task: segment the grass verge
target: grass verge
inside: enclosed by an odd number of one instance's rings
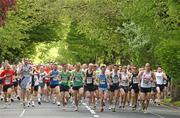
[[[163,100],[164,103],[171,104],[175,106],[180,107],[180,101],[177,101],[173,102],[171,98],[167,98]]]

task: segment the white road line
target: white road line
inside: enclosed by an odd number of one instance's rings
[[[21,118],[24,114],[26,110],[25,108],[21,113],[19,117]]]
[[[158,114],[157,113],[149,112],[150,113],[160,118],[165,118],[165,117]]]
[[[94,117],[95,118],[99,118],[99,114],[98,116],[95,111],[90,108],[86,103],[82,103],[90,112]]]
[[[94,115],[95,118],[99,118],[99,115]]]

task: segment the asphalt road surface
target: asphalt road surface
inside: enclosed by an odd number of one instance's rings
[[[180,109],[178,109],[162,105],[160,106],[154,106],[152,105],[150,106],[147,114],[145,114],[139,110],[132,112],[128,106],[124,112],[122,109],[117,108],[116,112],[109,111],[107,107],[106,107],[104,112],[103,113],[99,112],[99,110],[97,106],[97,110],[93,110],[84,103],[79,107],[79,111],[77,112],[74,111],[74,109],[70,103],[68,106],[67,106],[65,111],[61,109],[63,108],[60,105],[59,107],[51,103],[42,103],[42,105],[37,105],[33,108],[34,107],[31,107],[24,109],[20,103],[16,101],[9,106],[5,110],[3,107],[3,103],[1,100],[0,105],[0,118],[180,118]]]

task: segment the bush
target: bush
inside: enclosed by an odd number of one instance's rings
[[[180,69],[180,40],[178,39],[179,40],[175,39],[177,40],[164,40],[157,45],[155,50],[155,54],[159,63],[160,63],[165,70],[167,74],[168,73],[173,79],[174,77],[173,82],[173,83],[177,85],[180,85],[180,71],[179,73]]]

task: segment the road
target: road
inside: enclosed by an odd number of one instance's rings
[[[44,103],[41,105],[36,105],[36,107],[32,108],[32,107],[24,109],[23,108],[21,104],[18,102],[16,101],[13,103],[6,109],[3,108],[3,102],[0,102],[0,118],[180,118],[180,109],[177,109],[162,105],[163,106],[150,106],[148,111],[150,112],[146,114],[145,114],[140,111],[136,110],[138,111],[132,112],[129,107],[124,111],[120,109],[117,109],[116,112],[109,111],[107,107],[103,113],[98,112],[100,111],[99,110],[95,110],[95,111],[91,109],[84,103],[79,107],[79,111],[78,112],[74,112],[74,109],[70,103],[68,106],[67,106],[65,111],[63,111],[61,106],[59,107],[51,103]]]

